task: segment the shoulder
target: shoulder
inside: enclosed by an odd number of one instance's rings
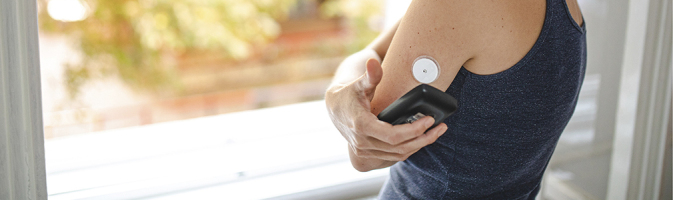
[[[491,66],[512,66],[507,62],[513,62],[520,59],[519,54],[524,55],[533,44],[539,33],[539,28],[544,20],[544,0],[490,1],[437,0],[414,0],[410,5],[405,15],[402,19],[389,47],[382,64],[383,70],[383,76],[372,104],[374,114],[420,83],[414,79],[411,70],[414,60],[420,56],[429,56],[434,58],[440,67],[438,80],[429,84],[444,91],[448,88],[461,67],[483,66],[486,71],[500,70]]]
[[[449,0],[438,1],[432,0],[416,0],[411,4],[407,13],[402,22],[406,28],[416,30],[417,38],[404,38],[417,44],[421,44],[432,47],[432,51],[451,55],[439,59],[450,59],[454,61],[439,61],[444,63],[457,64],[479,74],[491,74],[506,70],[521,59],[532,47],[538,37],[543,25],[546,11],[546,0],[488,1],[471,1]],[[421,30],[438,28],[434,33],[428,32],[424,34]],[[413,37],[406,33],[403,37]],[[427,43],[418,42],[413,40],[421,40]]]

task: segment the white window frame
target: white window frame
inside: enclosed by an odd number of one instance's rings
[[[0,142],[0,199],[12,200],[17,199],[47,199],[42,113],[41,102],[40,73],[38,43],[37,10],[36,1],[26,0],[0,0]]]
[[[659,199],[661,191],[671,193],[671,188],[661,188],[664,172],[672,169],[663,169],[665,151],[671,151],[671,147],[666,147],[667,137],[671,139],[671,133],[669,128],[671,112],[671,72],[671,52],[671,1],[665,0],[629,0],[625,45],[622,64],[617,113],[615,117],[615,131],[609,177],[607,199],[621,200],[630,199]]]

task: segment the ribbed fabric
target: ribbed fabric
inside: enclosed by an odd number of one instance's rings
[[[405,161],[396,163],[390,170],[390,178],[383,187],[379,197],[383,199],[534,199],[538,192],[543,173],[556,146],[557,142],[573,113],[584,77],[586,64],[586,43],[585,28],[577,25],[570,15],[565,0],[547,0],[545,19],[540,35],[531,50],[516,64],[509,69],[493,75],[476,75],[462,67],[446,92],[458,100],[459,106],[458,111],[444,121],[448,126],[448,131],[434,143],[423,148]]]

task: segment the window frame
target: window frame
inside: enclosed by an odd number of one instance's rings
[[[47,199],[44,144],[42,115],[38,35],[37,16],[37,2],[20,0],[0,0],[0,109],[2,113],[0,117],[0,199]]]

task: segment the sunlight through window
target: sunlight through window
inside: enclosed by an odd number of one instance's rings
[[[48,10],[49,16],[56,20],[67,22],[80,21],[86,19],[87,15],[87,8],[86,3],[78,0],[50,0],[48,4]]]

